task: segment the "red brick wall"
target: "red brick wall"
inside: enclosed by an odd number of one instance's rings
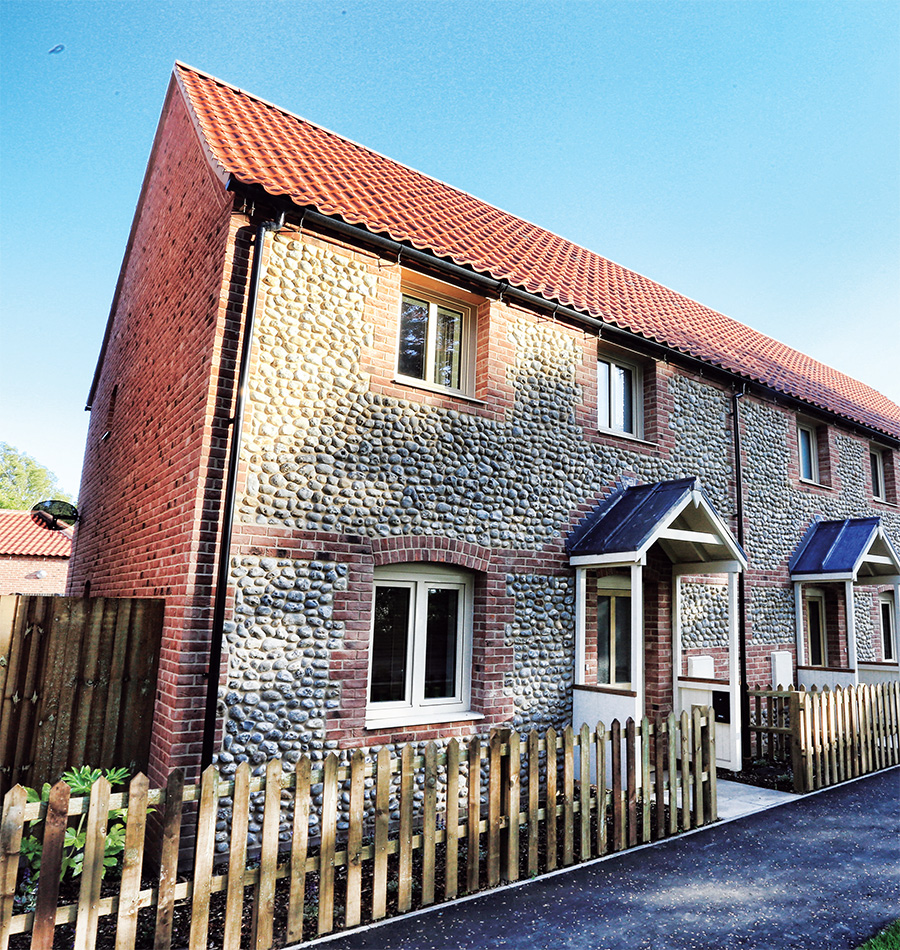
[[[171,87],[162,115],[113,306],[105,355],[93,404],[79,502],[81,517],[69,581],[69,593],[115,596],[162,597],[167,601],[151,762],[151,779],[160,782],[172,767],[185,766],[191,779],[198,763],[204,699],[214,532],[219,502],[221,461],[228,432],[214,422],[215,409],[229,402],[217,393],[220,354],[235,344],[225,336],[220,291],[224,276],[245,282],[243,264],[233,274],[228,246],[232,199],[210,169],[177,88]],[[222,367],[225,392],[233,375],[233,352]]]
[[[65,593],[69,564],[69,558],[58,558],[0,557],[0,594],[24,594],[61,595]],[[40,578],[33,576],[40,571],[46,572],[46,577]]]

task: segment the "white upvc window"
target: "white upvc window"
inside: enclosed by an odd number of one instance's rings
[[[881,638],[882,642],[882,658],[886,661],[896,661],[897,657],[896,630],[894,611],[894,598],[892,593],[880,594],[878,602]]]
[[[817,431],[813,426],[803,423],[798,423],[797,430],[800,478],[806,481],[819,483],[818,446]]]
[[[874,446],[870,446],[870,457],[871,479],[873,498],[877,500],[886,501],[887,497],[885,481],[885,472],[884,455],[883,450]]]
[[[474,387],[474,346],[475,318],[474,307],[431,292],[414,288],[405,288],[401,296],[398,332],[396,372],[399,380],[430,388],[472,394]]]
[[[597,601],[597,681],[599,685],[607,685],[624,689],[630,689],[632,680],[632,645],[631,594],[630,590],[599,590]]]
[[[598,426],[602,429],[631,435],[639,438],[643,435],[642,374],[640,365],[601,353],[598,357]]]
[[[428,564],[406,564],[375,570],[375,581],[366,720],[381,725],[445,721],[464,716],[469,711],[474,587],[472,574]]]
[[[806,609],[807,665],[815,667],[827,667],[827,638],[825,600],[824,594],[819,588],[809,588],[804,592]]]

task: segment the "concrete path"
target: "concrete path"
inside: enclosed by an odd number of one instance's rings
[[[728,820],[754,813],[799,799],[799,795],[792,793],[757,787],[733,781],[717,779],[717,798],[719,819]]]
[[[686,835],[514,887],[500,889],[442,909],[403,918],[322,943],[329,950],[477,950],[484,948],[624,950],[729,950],[742,947],[763,950],[818,950],[822,948],[854,948],[900,915],[900,769],[895,769]]]

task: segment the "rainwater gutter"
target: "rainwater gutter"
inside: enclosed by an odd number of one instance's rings
[[[201,757],[201,772],[212,763],[217,721],[218,688],[223,646],[225,613],[227,604],[231,545],[243,423],[247,386],[257,310],[265,237],[266,233],[280,230],[284,224],[284,212],[275,220],[265,220],[258,225],[253,246],[247,308],[242,339],[242,351],[234,399],[234,411],[229,423],[232,428],[227,464],[224,500],[221,517],[214,605],[213,612]]]

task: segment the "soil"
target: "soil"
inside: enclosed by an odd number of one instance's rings
[[[764,760],[755,760],[739,772],[734,772],[719,770],[717,775],[721,778],[754,786],[773,789],[780,791],[794,792],[792,769],[786,763],[771,762]]]

